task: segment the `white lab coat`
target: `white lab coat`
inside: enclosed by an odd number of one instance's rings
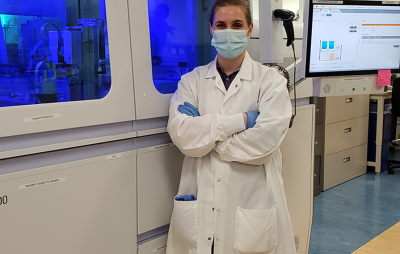
[[[174,208],[170,226],[167,248],[167,254],[210,254],[213,239],[215,254],[253,253],[296,254],[291,222],[287,207],[282,177],[282,158],[279,147],[287,132],[292,110],[285,79],[275,70],[252,60],[247,52],[239,72],[227,91],[216,68],[216,60],[205,66],[199,67],[182,77],[177,90],[171,100],[168,130],[173,142],[185,154],[178,196],[192,194],[196,197],[196,201],[174,201]],[[242,113],[259,109],[260,114],[254,127],[245,131]],[[200,117],[191,117],[178,111],[178,105],[188,102],[199,109]]]

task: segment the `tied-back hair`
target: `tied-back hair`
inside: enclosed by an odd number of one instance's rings
[[[214,19],[215,14],[220,7],[233,6],[237,6],[241,7],[245,15],[248,26],[252,25],[252,17],[250,5],[250,1],[248,0],[216,0],[213,5],[211,11],[210,19],[209,21],[211,25],[213,25]]]

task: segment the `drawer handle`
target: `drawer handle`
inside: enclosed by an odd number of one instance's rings
[[[344,128],[344,133],[348,133],[352,131],[352,128],[346,128],[345,130]]]
[[[346,163],[350,161],[350,157],[346,157],[348,158],[344,158],[343,163]]]
[[[346,98],[346,103],[350,103],[353,102],[353,98]]]

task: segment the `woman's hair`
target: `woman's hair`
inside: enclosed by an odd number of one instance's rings
[[[211,11],[210,19],[209,21],[211,25],[213,25],[214,19],[214,17],[217,11],[220,7],[233,6],[237,6],[241,7],[246,17],[246,20],[249,27],[252,23],[252,16],[250,6],[250,1],[248,0],[216,0],[213,5]]]

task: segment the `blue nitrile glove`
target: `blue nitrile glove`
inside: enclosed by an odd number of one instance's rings
[[[189,195],[180,196],[175,198],[176,201],[194,201],[196,200],[193,194]]]
[[[191,104],[187,102],[185,102],[184,105],[179,105],[178,107],[178,111],[185,114],[189,116],[195,117],[200,116],[198,111],[196,107],[195,107]]]
[[[253,128],[256,123],[256,119],[258,118],[259,114],[259,112],[257,111],[251,111],[249,112],[245,112],[245,113],[247,116],[247,125],[246,129]]]

